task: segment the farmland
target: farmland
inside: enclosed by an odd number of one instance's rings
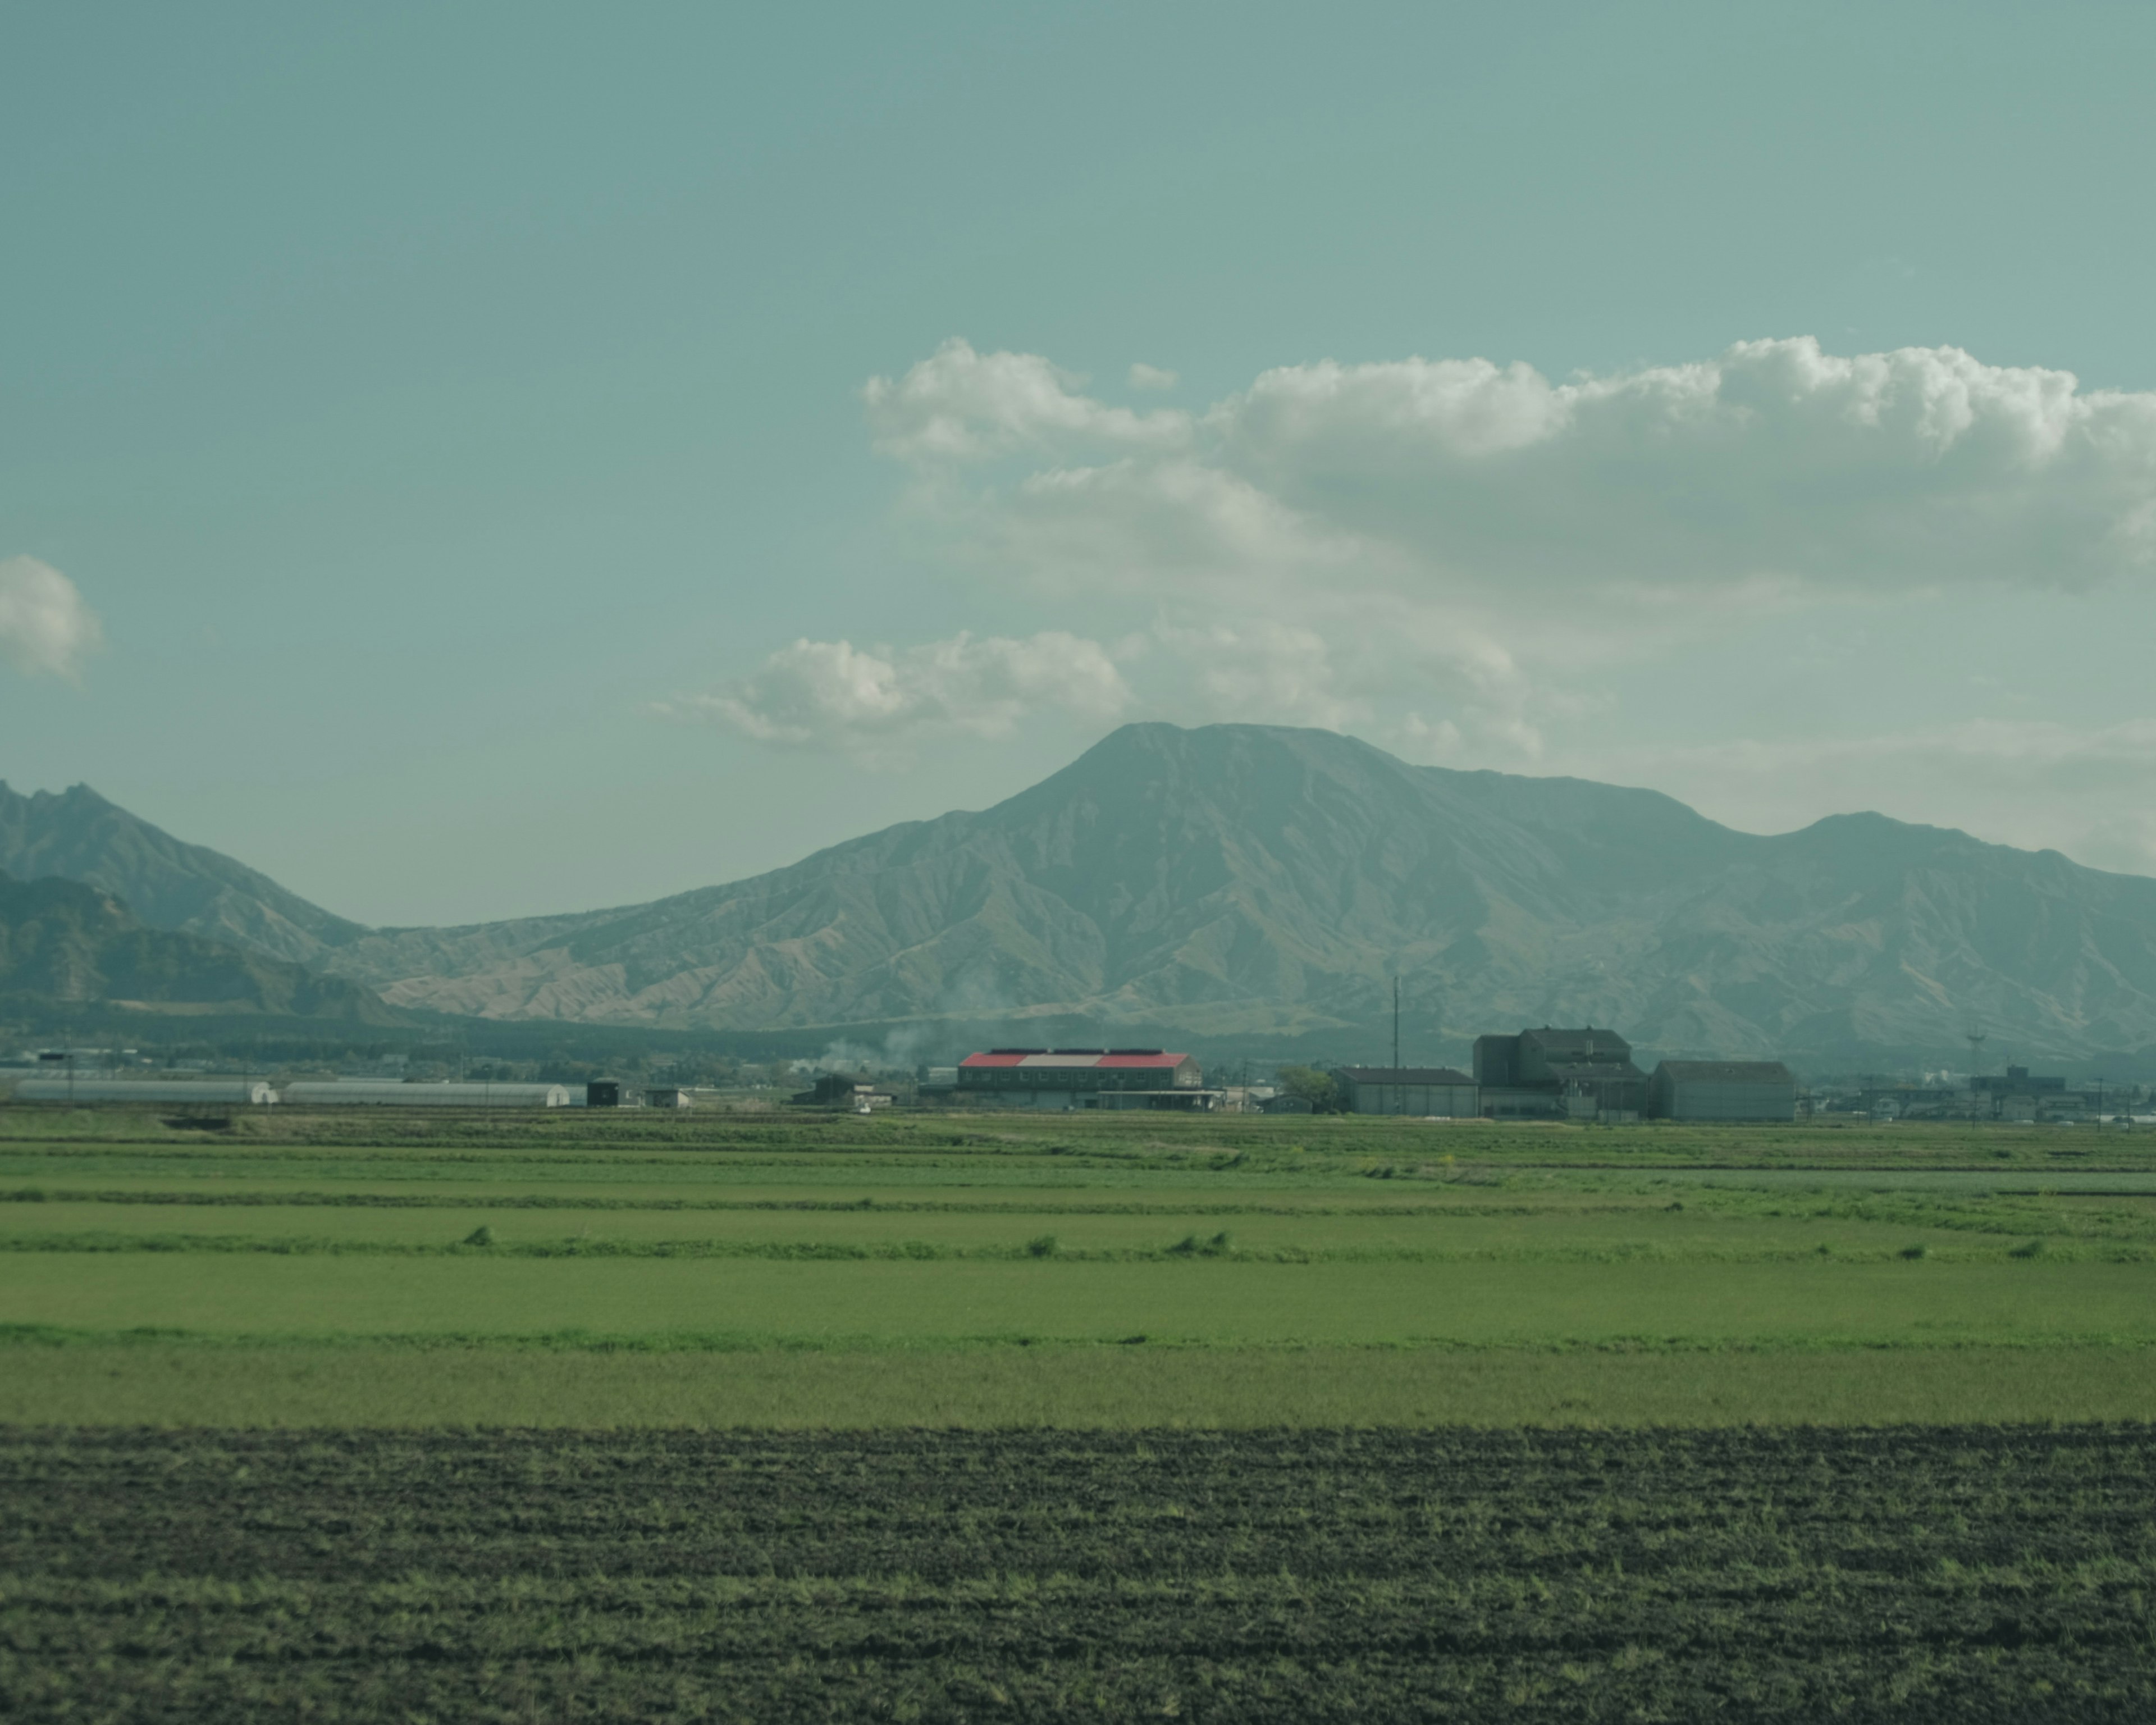
[[[576,1434],[18,1433],[0,1446],[0,1487],[13,1511],[0,1530],[0,1706],[12,1717],[693,1719],[1178,1717],[1226,1720],[1645,1717],[2141,1719],[2156,1702],[2148,1599],[2156,1526],[2150,1447],[2137,1432],[1914,1429],[1788,1435],[1437,1432],[654,1434],[600,1442]]]
[[[0,1418],[217,1424],[243,1404],[251,1422],[316,1424],[449,1417],[481,1423],[1095,1423],[1204,1425],[1274,1419],[1719,1423],[1824,1410],[1833,1419],[2150,1418],[2156,1393],[2138,1366],[2156,1339],[2156,1157],[2136,1137],[1964,1129],[1519,1130],[1363,1119],[367,1117],[363,1114],[242,1117],[218,1128],[126,1114],[14,1111],[0,1138],[0,1317],[12,1368],[0,1377]]]
[[[2156,1159],[2149,1138],[1993,1128],[1507,1129],[1370,1120],[245,1116],[225,1122],[18,1109],[0,1120],[0,1706],[10,1717],[706,1717],[1173,1716],[1674,1717],[2144,1717],[2150,1701]]]

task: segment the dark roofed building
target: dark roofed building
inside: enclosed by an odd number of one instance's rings
[[[1418,1117],[1472,1118],[1479,1114],[1479,1087],[1471,1076],[1450,1068],[1380,1068],[1353,1067],[1339,1069],[1334,1075],[1348,1110],[1355,1113],[1402,1115]]]
[[[1591,1071],[1638,1071],[1631,1064],[1630,1043],[1615,1031],[1588,1026],[1577,1029],[1558,1029],[1545,1026],[1539,1029],[1526,1029],[1519,1034],[1517,1081],[1526,1083],[1562,1081],[1565,1076]]]
[[[1769,1122],[1794,1119],[1796,1081],[1785,1065],[1778,1061],[1707,1061],[1665,1060],[1659,1065],[1648,1086],[1648,1111],[1652,1117],[1677,1121]]]
[[[1480,1085],[1483,1110],[1496,1117],[1625,1117],[1636,1116],[1645,1106],[1646,1075],[1632,1062],[1630,1042],[1613,1030],[1590,1026],[1562,1029],[1547,1026],[1510,1035],[1483,1035],[1474,1045],[1475,1079]]]

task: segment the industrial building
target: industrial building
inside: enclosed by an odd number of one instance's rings
[[[1450,1068],[1402,1068],[1343,1067],[1332,1073],[1346,1110],[1357,1113],[1446,1118],[1476,1118],[1481,1111],[1480,1087],[1471,1076]]]
[[[128,1103],[148,1106],[192,1105],[256,1106],[276,1104],[280,1094],[266,1082],[251,1080],[126,1080],[97,1077],[38,1078],[24,1079],[13,1086],[13,1098],[20,1102]]]
[[[1546,1026],[1512,1035],[1486,1034],[1474,1043],[1473,1081],[1480,1088],[1480,1112],[1492,1118],[1638,1119],[1646,1105],[1647,1077],[1632,1060],[1630,1044],[1614,1031],[1589,1026],[1566,1029]]]
[[[866,1078],[840,1073],[824,1074],[809,1090],[793,1095],[789,1100],[793,1106],[829,1108],[863,1113],[891,1106],[895,1101],[894,1092],[880,1088]]]
[[[1648,1112],[1651,1117],[1679,1122],[1771,1122],[1794,1120],[1797,1083],[1789,1069],[1782,1062],[1665,1060],[1658,1065],[1648,1086]]]
[[[369,1106],[443,1107],[567,1107],[572,1103],[570,1089],[557,1084],[462,1081],[408,1083],[395,1081],[332,1080],[295,1081],[284,1086],[281,1096],[287,1105],[316,1107]]]
[[[1139,1109],[1207,1110],[1217,1106],[1220,1093],[1204,1089],[1202,1070],[1194,1056],[1152,1049],[1007,1049],[972,1054],[957,1065],[956,1101],[973,1106],[1052,1109]]]
[[[2067,1086],[2063,1076],[2032,1075],[2026,1066],[2009,1065],[2004,1076],[1979,1076],[1970,1078],[1971,1092],[1999,1097],[2041,1095],[2063,1096]]]

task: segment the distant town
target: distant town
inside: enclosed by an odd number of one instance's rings
[[[452,1051],[344,1051],[334,1056],[270,1060],[98,1045],[25,1048],[0,1060],[0,1100],[25,1106],[141,1106],[211,1111],[236,1107],[605,1108],[727,1111],[1076,1111],[1379,1115],[1435,1122],[1543,1122],[1620,1126],[1643,1122],[1771,1122],[1818,1118],[2156,1126],[2156,1088],[2135,1081],[2079,1081],[2008,1063],[2002,1072],[1800,1077],[1784,1061],[1662,1059],[1647,1070],[1625,1036],[1609,1028],[1541,1026],[1475,1038],[1470,1067],[1245,1060],[1217,1062],[1211,1075],[1196,1055],[1156,1047],[994,1046],[941,1065],[840,1050],[824,1057],[762,1061],[638,1055],[603,1072],[585,1061],[475,1060]]]

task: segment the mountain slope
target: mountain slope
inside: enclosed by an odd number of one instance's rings
[[[1731,1055],[1871,1047],[1953,1049],[1974,1017],[2032,1055],[2156,1043],[2156,884],[1870,815],[1838,818],[1776,838],[1734,833],[1655,793],[1578,782],[1412,767],[1352,738],[1280,727],[1136,726],[1120,730],[1062,772],[992,809],[893,827],[756,879],[624,909],[456,929],[387,931],[354,937],[317,961],[403,1004],[462,1013],[747,1028],[1059,1012],[1212,1034],[1368,1026],[1383,1014],[1395,971],[1450,1036],[1523,1021],[1614,1024],[1650,1047]]]
[[[625,908],[454,928],[367,930],[331,916],[218,854],[178,843],[80,787],[63,798],[0,798],[0,863],[33,850],[46,869],[149,893],[143,921],[294,954],[401,1005],[495,1017],[760,1029],[1071,1014],[1138,1036],[1378,1033],[1400,974],[1424,1039],[1546,1021],[1610,1024],[1653,1050],[1712,1055],[1953,1054],[1973,1019],[2020,1056],[2071,1055],[2156,1045],[2156,883],[1864,814],[1771,837],[1735,833],[1656,793],[1578,781],[1412,767],[1358,741],[1309,729],[1130,725],[1044,782],[992,809],[891,827],[756,878]]]
[[[196,936],[147,928],[114,896],[87,885],[53,877],[24,882],[0,873],[0,994],[69,1004],[104,1002],[155,1010],[191,1010],[330,1018],[388,1026],[405,1020],[363,988],[344,979],[316,975],[300,966]]]
[[[79,784],[61,793],[18,794],[0,781],[0,869],[22,880],[54,875],[95,886],[122,899],[147,925],[233,942],[280,958],[304,963],[364,930],[303,900],[266,876],[207,848],[182,843]]]

